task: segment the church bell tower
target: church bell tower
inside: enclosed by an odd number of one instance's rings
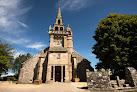
[[[53,28],[52,29],[50,25],[49,30],[48,34],[50,35],[50,48],[57,47],[59,47],[66,48],[70,54],[71,53],[73,52],[73,40],[72,31],[70,27],[69,28],[69,24],[66,30],[65,27],[65,26],[62,22],[61,11],[59,6],[58,13],[58,14],[56,18],[56,22],[53,24]]]
[[[48,83],[52,78],[54,82],[58,81],[59,82],[68,82],[72,80],[72,66],[71,59],[73,51],[73,40],[72,31],[70,27],[68,26],[65,30],[65,26],[62,22],[61,11],[59,6],[58,13],[56,18],[56,22],[53,25],[53,29],[50,25],[49,30],[49,32],[48,33],[50,37],[50,45],[48,53],[48,64],[47,73],[47,77],[46,82]]]

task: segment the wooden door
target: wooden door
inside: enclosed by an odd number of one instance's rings
[[[61,66],[56,66],[55,69],[55,82],[61,82]]]

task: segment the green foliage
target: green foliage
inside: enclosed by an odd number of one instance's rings
[[[7,72],[10,67],[11,69],[11,65],[14,58],[13,57],[14,52],[13,51],[14,48],[12,48],[12,45],[8,43],[2,43],[0,39],[0,76],[1,74],[1,73],[5,72],[6,73]]]
[[[105,70],[105,71],[110,78],[110,70]],[[97,69],[98,72],[99,70],[99,72],[103,70],[101,69]]]
[[[7,77],[7,80],[10,81],[14,81],[15,79],[14,75],[13,77]]]
[[[137,69],[137,32],[137,15],[125,15],[111,14],[106,17],[108,18],[103,19],[99,22],[98,26],[95,32],[95,36],[92,37],[98,42],[94,45],[93,49],[93,53],[96,54],[96,58],[97,58],[101,61],[96,65],[96,69],[102,69],[100,68],[109,69],[111,70],[113,74],[118,74],[124,71],[125,67],[130,66],[134,67]]]
[[[13,67],[12,67],[15,73],[17,73],[18,76],[18,73],[21,67],[22,67],[22,63],[29,59],[31,56],[31,54],[29,53],[26,54],[24,54],[17,56],[19,57],[16,57],[14,62],[13,63]],[[16,77],[17,77],[17,76],[16,75]]]
[[[74,79],[78,79],[80,78],[76,75]]]
[[[16,73],[14,76],[15,79],[18,79],[18,75],[20,74]]]

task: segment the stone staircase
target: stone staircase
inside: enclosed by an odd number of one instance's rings
[[[120,80],[120,82],[121,86],[119,86],[116,80],[111,80],[111,84],[114,89],[120,89],[118,90],[122,89],[126,89],[133,88],[128,85],[130,84],[125,84],[125,80]]]
[[[113,88],[117,88],[118,86],[116,80],[111,80],[111,84]]]

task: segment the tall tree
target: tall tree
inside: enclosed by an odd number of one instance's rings
[[[14,72],[18,74],[18,72],[22,66],[22,63],[29,59],[32,55],[29,53],[25,54],[22,54],[15,58],[15,60],[13,64],[13,68]]]
[[[94,45],[93,49],[93,53],[96,54],[96,59],[97,57],[100,61],[96,66],[97,69],[103,68],[107,69],[111,69],[112,73],[117,74],[119,74],[124,71],[125,67],[130,66],[132,66],[136,68],[137,69],[136,65],[137,67],[137,15],[123,15],[115,14],[111,14],[107,16],[107,18],[101,20],[98,25],[97,29],[95,31],[95,36],[92,37],[98,42]]]
[[[7,72],[10,67],[11,69],[11,64],[14,58],[13,57],[13,53],[14,55],[13,49],[14,49],[11,44],[7,43],[2,43],[0,39],[0,76],[2,73],[6,73]]]

